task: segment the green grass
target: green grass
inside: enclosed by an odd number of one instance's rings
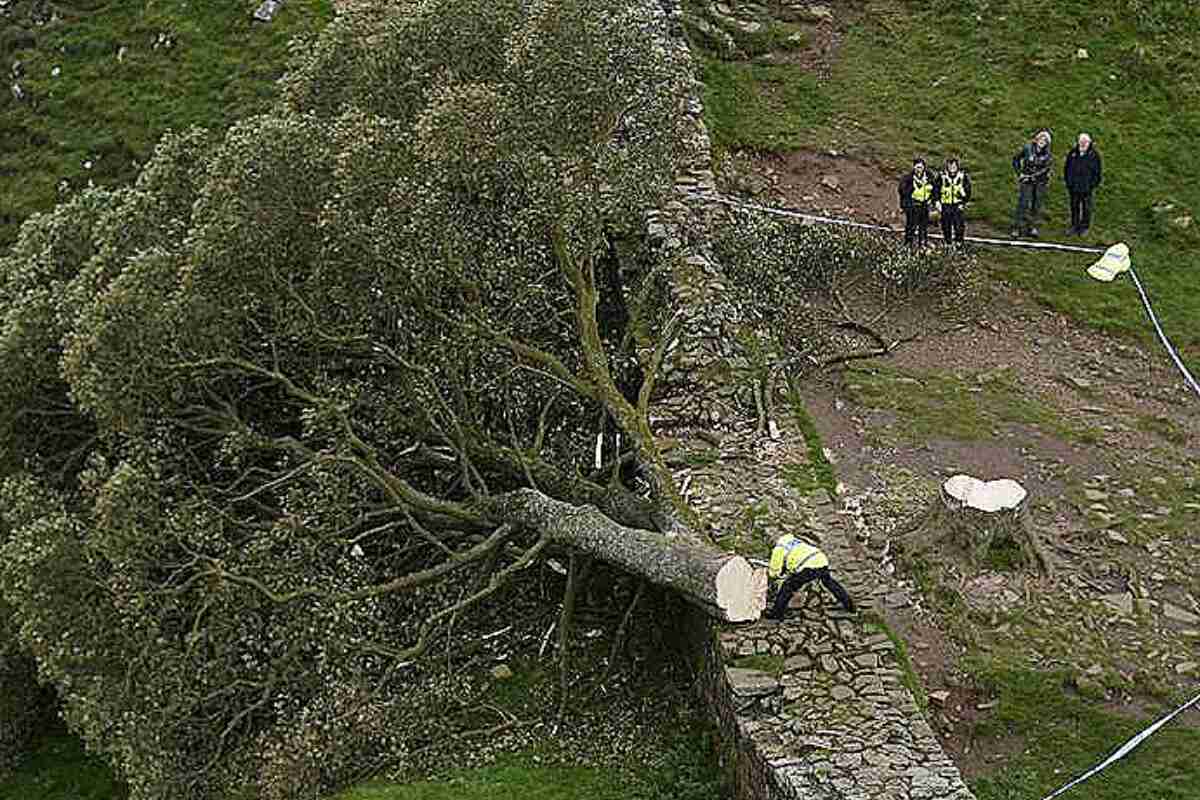
[[[44,740],[29,758],[21,764],[16,772],[0,783],[0,800],[122,800],[128,796],[124,786],[116,781],[111,771],[102,761],[84,751],[78,739],[65,733],[60,733]]]
[[[1135,424],[1138,430],[1155,434],[1167,441],[1174,444],[1181,445],[1186,444],[1189,438],[1187,432],[1177,423],[1169,418],[1160,416],[1138,415]]]
[[[783,673],[785,659],[782,655],[759,654],[740,657],[730,661],[730,667],[758,670],[778,677]]]
[[[791,410],[804,438],[808,454],[808,462],[803,465],[787,465],[788,478],[800,491],[809,491],[819,488],[825,488],[831,497],[836,497],[837,479],[832,465],[826,457],[820,435],[813,419],[804,406],[796,387],[792,386],[789,390],[788,402]]]
[[[849,373],[849,394],[860,404],[895,412],[898,417],[897,432],[914,442],[927,441],[932,438],[947,438],[965,441],[982,441],[994,438],[993,431],[1005,424],[1024,424],[1034,426],[1063,440],[1088,444],[1098,442],[1099,430],[1067,424],[1052,407],[1030,396],[1017,384],[1013,371],[1008,368],[997,368],[974,374],[956,374],[940,372],[908,372],[872,362],[871,366],[853,368]]]
[[[714,144],[719,149],[786,150],[801,146],[811,135],[816,126],[829,119],[834,104],[813,77],[797,73],[791,66],[725,62],[716,58],[701,55],[705,113]]]
[[[885,634],[893,644],[897,665],[901,672],[901,683],[909,690],[918,706],[924,711],[928,706],[928,698],[923,686],[912,664],[906,641],[895,632],[877,612],[867,611],[863,613],[864,625],[864,631],[869,634],[881,632]]]
[[[704,62],[708,124],[717,145],[779,151],[801,147],[836,147],[881,163],[898,178],[916,153],[938,162],[945,156],[959,153],[975,184],[969,226],[1008,231],[1015,194],[1010,158],[1038,126],[1052,127],[1057,170],[1078,131],[1090,131],[1105,162],[1105,179],[1097,195],[1092,240],[1097,243],[1129,242],[1135,265],[1167,331],[1192,365],[1200,369],[1200,297],[1195,278],[1200,241],[1200,160],[1200,83],[1194,54],[1200,50],[1200,29],[1191,0],[1068,0],[1036,6],[1012,0],[867,0],[859,18],[846,32],[829,81],[816,85],[796,67]],[[1089,257],[991,249],[986,254],[996,273],[1029,290],[1038,301],[1105,331],[1150,341],[1152,336],[1134,288],[1125,280],[1113,285],[1095,283],[1084,274]],[[1069,213],[1061,178],[1052,184],[1045,235],[1061,238]],[[1184,230],[1169,221],[1187,213],[1199,220]],[[1175,204],[1171,211],[1153,211],[1164,202]],[[1077,48],[1088,50],[1088,59],[1075,59]]]
[[[1090,768],[1147,726],[1151,719],[1132,719],[1093,706],[1068,688],[1071,677],[1064,673],[1046,674],[1008,666],[979,663],[973,669],[974,682],[1000,704],[974,724],[974,739],[1014,740],[1023,745],[994,773],[974,781],[972,787],[980,800],[1014,800],[1042,796]],[[1200,783],[1200,730],[1182,726],[1179,719],[1150,738],[1124,758],[1074,791],[1076,797],[1092,800],[1192,800]],[[1154,710],[1155,717],[1169,709]]]
[[[524,800],[623,800],[628,797],[649,800],[706,800],[726,796],[725,780],[713,755],[717,745],[711,729],[698,726],[688,730],[680,730],[662,758],[649,768],[632,764],[623,769],[554,765],[539,762],[540,756],[528,753],[505,757],[492,766],[457,771],[439,779],[402,784],[373,781],[337,795],[331,800],[498,800],[502,798],[520,798]]]
[[[333,14],[330,0],[288,3],[269,26],[250,22],[254,4],[236,0],[128,3],[64,0],[53,5],[64,18],[59,23],[38,27],[27,22],[31,0],[17,0],[12,17],[4,19],[0,33],[0,61],[6,72],[14,60],[23,61],[25,72],[20,84],[36,102],[15,103],[6,87],[0,98],[0,249],[14,242],[19,223],[33,212],[48,210],[57,200],[56,184],[62,178],[78,189],[90,180],[105,186],[130,181],[163,132],[196,124],[216,128],[265,109],[276,95],[275,80],[283,73],[289,39],[317,32]],[[157,34],[166,31],[176,36],[172,48],[152,47]],[[116,59],[121,46],[127,48],[121,62]]]

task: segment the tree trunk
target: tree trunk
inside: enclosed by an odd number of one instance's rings
[[[720,550],[696,538],[670,537],[651,531],[621,526],[591,506],[576,506],[556,500],[532,489],[522,489],[493,499],[491,509],[498,518],[548,535],[554,542],[600,559],[648,581],[676,592],[717,619],[734,622],[757,620],[766,605],[766,570],[753,568],[745,558]]]
[[[942,485],[940,496],[943,512],[941,516],[949,535],[954,539],[970,554],[973,564],[980,566],[994,542],[1008,538],[1026,549],[1031,561],[1048,573],[1050,566],[1033,534],[1028,517],[1028,493],[1018,482],[1008,479],[985,482],[967,475],[957,474],[946,480]]]

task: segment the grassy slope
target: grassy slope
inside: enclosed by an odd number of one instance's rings
[[[1077,131],[1089,130],[1105,160],[1106,178],[1096,202],[1095,242],[1129,241],[1140,273],[1167,329],[1193,366],[1200,367],[1200,283],[1200,221],[1185,230],[1170,224],[1169,219],[1200,211],[1200,84],[1193,54],[1200,52],[1200,19],[1194,5],[1184,0],[1073,0],[1037,5],[1012,0],[866,0],[860,19],[847,33],[830,80],[819,84],[792,67],[726,62],[712,52],[701,57],[709,123],[718,148],[776,151],[832,147],[885,162],[898,176],[916,152],[936,161],[951,153],[961,155],[977,186],[971,215],[977,228],[1008,229],[1015,189],[1008,161],[1020,145],[1039,125],[1053,128],[1058,169]],[[973,730],[983,749],[992,737],[1021,746],[972,786],[982,800],[1039,797],[1100,761],[1150,721],[1118,715],[1071,690],[1069,676],[1044,674],[986,657],[968,667],[977,686],[1000,703]],[[1030,290],[1038,300],[1102,330],[1149,340],[1152,336],[1132,286],[1091,283],[1081,272],[1088,258],[988,251],[996,273]],[[1200,775],[1195,759],[1200,733],[1176,724],[1074,793],[1097,800],[1169,800],[1195,797]],[[946,378],[924,405],[899,408],[892,387],[853,377],[865,399],[893,407],[911,426],[903,435],[923,436],[919,423],[935,405],[939,424],[968,420],[955,434],[968,441],[983,436],[1010,414],[1086,442],[1095,432],[1062,430],[1049,409],[1031,406],[1002,374],[982,380],[993,414],[980,414],[979,401]],[[1054,182],[1046,237],[1060,239],[1068,212],[1062,181]],[[1157,214],[1152,206],[1166,200],[1177,207]],[[1088,50],[1088,59],[1075,58],[1078,47]],[[1154,702],[1150,715],[1170,707]]]
[[[1048,675],[1023,669],[981,664],[973,676],[1000,701],[994,713],[975,727],[976,739],[1022,737],[1025,746],[993,774],[975,781],[972,787],[980,800],[1014,800],[1040,796],[1085,772],[1147,726],[1150,719],[1135,720],[1108,712],[1066,691],[1067,675]],[[1197,796],[1200,774],[1194,755],[1200,751],[1200,730],[1175,725],[1166,727],[1123,759],[1071,792],[1088,800],[1191,800]]]
[[[16,0],[11,17],[0,20],[0,61],[6,74],[14,60],[23,61],[25,74],[19,83],[36,102],[14,102],[7,86],[0,98],[0,249],[13,243],[19,223],[31,213],[48,209],[56,202],[56,183],[64,178],[77,188],[91,179],[103,185],[129,181],[163,132],[196,124],[217,127],[264,109],[275,95],[274,80],[282,74],[289,39],[317,31],[333,15],[330,0],[287,3],[269,26],[251,22],[253,4],[240,0],[114,2],[102,0],[62,0],[53,4],[64,19],[42,27],[29,22],[30,0]],[[163,31],[175,37],[173,47],[154,49],[154,40]],[[127,49],[120,63],[116,56],[122,45]],[[59,77],[52,77],[52,68],[60,67]]]
[[[1032,5],[1015,0],[868,0],[860,20],[845,36],[831,80],[817,87],[807,75],[786,76],[786,68],[705,63],[710,119],[717,144],[770,149],[828,145],[883,159],[899,175],[915,152],[936,160],[958,152],[976,183],[971,218],[1007,232],[1014,199],[1011,157],[1037,126],[1052,127],[1058,170],[1077,131],[1091,131],[1105,162],[1105,180],[1096,199],[1095,243],[1130,242],[1137,268],[1169,334],[1200,369],[1200,290],[1195,279],[1200,263],[1200,90],[1194,58],[1200,50],[1200,26],[1194,6],[1185,0],[1072,0]],[[1152,337],[1135,292],[1125,281],[1113,287],[1092,282],[1082,273],[1088,257],[998,252],[989,255],[998,273],[1031,290],[1039,300],[1109,332]],[[1069,215],[1061,179],[1053,183],[1046,237],[1061,238]],[[1187,213],[1197,217],[1191,227],[1183,230],[1168,221]],[[1175,204],[1175,210],[1156,214],[1151,207],[1164,200]],[[1075,59],[1077,47],[1088,50],[1087,60]],[[775,115],[769,127],[759,120]]]

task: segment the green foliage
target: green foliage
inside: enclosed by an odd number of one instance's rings
[[[296,797],[339,785],[363,763],[413,747],[412,739],[454,730],[461,716],[425,720],[423,707],[455,708],[478,687],[454,671],[456,641],[477,639],[508,594],[508,580],[537,558],[551,537],[512,510],[510,490],[534,487],[556,499],[602,506],[645,520],[644,501],[609,502],[615,489],[586,479],[594,420],[611,416],[641,456],[651,455],[644,420],[626,398],[641,370],[623,324],[658,328],[664,305],[651,288],[666,265],[641,252],[631,275],[618,270],[613,244],[665,196],[689,151],[684,107],[690,82],[678,53],[662,47],[660,20],[644,3],[598,0],[545,4],[446,0],[332,21],[316,43],[298,44],[277,105],[213,135],[197,128],[164,137],[132,187],[81,191],[62,207],[27,220],[0,271],[0,590],[23,650],[59,692],[68,724],[127,778],[132,798]],[[445,658],[421,660],[434,639],[444,644]]]
[[[1063,673],[1043,673],[989,660],[971,666],[972,677],[980,689],[1000,702],[998,706],[974,724],[973,736],[977,739],[994,738],[1019,741],[1023,746],[994,773],[974,781],[971,788],[981,800],[1007,800],[1025,797],[1041,797],[1097,763],[1149,724],[1152,718],[1170,709],[1158,708],[1142,719],[1122,716],[1079,697],[1070,690],[1070,677]],[[1200,769],[1193,754],[1200,745],[1200,731],[1176,723],[1161,730],[1123,759],[1076,790],[1095,800],[1182,800],[1194,796],[1194,787],[1200,783]]]
[[[738,213],[715,232],[714,248],[730,282],[728,297],[739,313],[729,324],[734,327],[735,339],[760,380],[772,382],[770,377],[780,370],[789,378],[806,374],[854,348],[847,343],[845,330],[856,328],[845,298],[850,297],[861,313],[872,313],[881,300],[880,320],[902,302],[910,308],[922,308],[930,321],[972,313],[981,290],[977,262],[971,256],[946,249],[916,254],[887,239],[816,226],[797,226],[760,214]]]

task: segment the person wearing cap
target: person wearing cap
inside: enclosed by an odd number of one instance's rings
[[[914,238],[921,247],[928,245],[928,230],[930,206],[934,199],[934,180],[927,170],[925,160],[919,157],[914,159],[912,171],[901,179],[898,189],[900,207],[905,213],[905,243],[911,247],[914,243]]]
[[[1018,179],[1018,197],[1013,216],[1012,233],[1013,239],[1025,233],[1032,237],[1038,237],[1037,218],[1044,204],[1054,158],[1050,149],[1052,138],[1050,130],[1042,129],[1013,158],[1012,165]]]
[[[941,229],[945,243],[963,245],[965,232],[964,208],[971,198],[972,188],[969,176],[961,170],[959,161],[955,156],[946,159],[942,173],[937,179],[935,195],[939,200],[941,207]]]
[[[1101,159],[1088,133],[1083,132],[1078,135],[1077,144],[1066,157],[1064,168],[1064,178],[1070,198],[1071,214],[1071,225],[1068,235],[1084,235],[1090,227],[1092,207],[1092,193],[1101,184],[1102,172]]]
[[[845,589],[830,574],[828,557],[821,549],[798,538],[790,533],[779,538],[772,549],[768,572],[771,583],[775,586],[781,578],[783,583],[778,586],[772,606],[765,614],[767,619],[782,620],[786,615],[790,601],[795,592],[813,580],[820,580],[823,586],[832,593],[846,611],[853,613],[856,607]]]

